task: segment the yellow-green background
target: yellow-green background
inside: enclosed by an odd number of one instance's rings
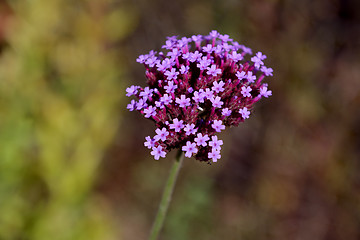
[[[239,127],[226,130],[220,137],[224,140],[223,157],[218,163],[210,165],[187,159],[182,170],[161,238],[175,240],[186,239],[303,240],[360,240],[360,4],[355,0],[308,1],[256,0],[247,1],[225,0],[180,1],[159,0],[10,0],[0,2],[0,240],[81,240],[146,239],[157,208],[161,193],[174,153],[169,154],[167,158],[155,162],[143,145],[144,137],[153,133],[154,125],[137,113],[126,111],[125,88],[133,84],[145,85],[144,68],[135,62],[136,57],[153,49],[159,50],[166,37],[171,35],[188,36],[195,34],[206,34],[214,28],[256,51],[261,51],[268,56],[266,64],[274,69],[274,77],[267,80],[274,95],[256,105],[251,117]]]

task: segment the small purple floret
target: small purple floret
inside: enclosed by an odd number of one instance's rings
[[[187,141],[186,145],[182,147],[182,150],[185,151],[185,157],[191,158],[192,155],[197,153],[198,151],[198,150],[195,143],[191,143],[190,141]]]
[[[168,105],[173,101],[171,97],[172,96],[167,95],[169,94],[164,94],[160,99],[160,100],[163,104]]]
[[[223,102],[222,102],[220,97],[218,96],[214,97],[213,95],[210,99],[211,103],[212,101],[212,106],[215,108],[221,108],[221,107],[223,104]]]
[[[252,72],[248,72],[247,77],[246,77],[249,83],[254,83],[256,79],[256,76],[252,74],[254,73]]]
[[[197,130],[195,128],[195,124],[191,123],[193,124],[187,124],[184,129],[186,133],[186,135],[191,135],[195,134]]]
[[[213,84],[212,91],[216,92],[217,93],[224,91],[224,87],[222,87],[226,84],[222,81],[218,82],[214,82]]]
[[[133,85],[133,86],[127,88],[126,91],[127,92],[126,96],[130,97],[130,96],[134,95],[138,92],[138,88],[140,87],[136,86]]]
[[[268,90],[267,86],[264,86],[260,88],[260,95],[265,97],[267,98],[272,95],[272,91],[270,90]]]
[[[226,128],[224,127],[226,126],[222,125],[222,121],[220,120],[214,120],[214,123],[211,125],[213,129],[217,132],[220,132]]]
[[[243,71],[239,72],[239,70],[236,74],[236,77],[240,80],[247,78],[246,77],[246,73]]]
[[[168,81],[168,85],[163,88],[165,89],[167,93],[172,94],[170,93],[174,93],[174,91],[179,87],[173,84],[175,83],[172,81]]]
[[[242,116],[243,119],[248,119],[250,114],[250,111],[247,110],[247,107],[245,107],[241,109],[240,108],[239,112]]]
[[[210,75],[211,75],[215,77],[223,72],[220,70],[222,69],[218,69],[216,65],[211,65],[211,67],[207,67],[207,71],[208,69],[207,74]]]
[[[149,136],[148,136],[144,139],[146,139],[146,142],[144,142],[144,146],[150,149],[154,147],[155,146],[155,142],[157,142]]]
[[[166,156],[166,152],[164,151],[163,150],[162,146],[160,145],[156,147],[154,147],[152,148],[151,155],[153,155],[155,160],[159,160],[160,157],[164,158]]]
[[[223,145],[223,141],[222,140],[218,140],[218,137],[216,136],[212,136],[211,139],[210,143],[209,141],[209,146],[211,146],[214,150],[219,151],[221,150],[221,145]]]
[[[156,108],[152,106],[147,107],[149,108],[144,109],[145,117],[145,118],[149,118],[155,115],[156,113]]]
[[[198,133],[196,138],[194,139],[196,143],[197,146],[203,146],[203,147],[207,146],[207,141],[210,139],[206,133],[203,137],[202,133]]]
[[[130,111],[134,111],[136,106],[136,104],[135,100],[131,100],[131,102],[127,105],[127,109]]]
[[[227,117],[231,115],[232,111],[231,110],[227,108],[223,108],[222,111],[222,115]]]
[[[170,129],[174,129],[176,133],[177,132],[181,132],[179,131],[184,127],[183,122],[183,120],[174,119],[173,122],[173,124],[170,124]]]
[[[212,150],[212,151],[208,153],[208,158],[212,160],[213,162],[217,162],[217,160],[221,158],[220,151]]]
[[[242,86],[241,91],[241,95],[242,93],[243,97],[251,97],[251,96],[250,92],[252,91],[251,87],[247,86],[246,88],[246,86]]]
[[[175,101],[179,106],[179,107],[183,107],[182,108],[192,105],[190,104],[190,100],[188,97],[187,99],[185,95],[181,95],[180,98],[176,98]]]
[[[158,140],[165,141],[166,141],[166,139],[169,134],[169,133],[166,129],[164,126],[162,129],[157,129],[154,131],[158,134],[154,136],[155,141],[160,141]]]
[[[169,71],[170,70],[165,71],[164,75],[168,77],[167,78],[168,80],[172,80],[176,79],[179,74],[176,70],[177,69],[173,68]]]

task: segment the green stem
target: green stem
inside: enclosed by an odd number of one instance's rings
[[[156,240],[162,228],[168,207],[171,200],[171,197],[173,192],[177,177],[183,161],[184,156],[183,152],[179,149],[174,163],[170,171],[170,173],[167,181],[165,187],[159,207],[150,235],[149,240]]]

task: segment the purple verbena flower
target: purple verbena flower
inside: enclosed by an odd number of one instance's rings
[[[160,99],[160,100],[163,104],[168,105],[173,101],[171,97],[172,96],[167,95],[169,94],[164,94]]]
[[[155,101],[155,104],[156,108],[162,109],[163,107],[164,109],[164,103],[160,101]]]
[[[210,139],[206,133],[203,137],[202,133],[198,133],[196,138],[193,140],[195,141],[197,146],[203,146],[203,147],[207,146],[207,141]]]
[[[165,92],[169,94],[176,92],[175,91],[178,87],[176,84],[175,86],[173,81],[168,81],[168,85],[163,88],[167,91]]]
[[[134,86],[134,85],[132,86],[127,88],[126,91],[127,92],[126,96],[130,97],[130,96],[134,95],[138,92],[139,86]]]
[[[166,141],[166,139],[169,134],[169,133],[165,127],[161,128],[163,129],[159,129],[159,128],[155,130],[155,131],[157,135],[154,136],[155,141],[160,141],[158,140],[165,141]]]
[[[248,72],[247,77],[248,82],[250,83],[254,83],[256,79],[256,76],[252,74],[254,73],[252,72]]]
[[[272,91],[270,90],[268,90],[267,86],[264,86],[260,87],[260,95],[265,97],[267,98],[272,95]]]
[[[130,111],[134,111],[136,106],[136,101],[135,100],[131,100],[131,102],[127,105],[127,109]]]
[[[232,52],[232,53],[228,55],[229,58],[236,62],[237,62],[243,59],[243,56],[235,51]]]
[[[146,142],[144,142],[144,146],[150,149],[154,147],[155,146],[155,142],[157,142],[149,136],[148,136],[144,139],[146,139]]]
[[[222,111],[222,115],[227,117],[231,115],[232,111],[231,110],[227,108],[223,108]]]
[[[145,65],[146,64],[150,67],[154,67],[158,62],[158,60],[156,56],[151,56],[145,61]]]
[[[163,72],[168,69],[175,64],[173,60],[172,62],[171,59],[167,58],[165,58],[160,64],[160,61],[157,65],[157,70],[161,72]]]
[[[209,53],[209,55],[212,51],[213,53],[213,48],[211,44],[209,44],[205,46],[201,49],[206,53]]]
[[[208,158],[212,160],[213,162],[217,162],[217,160],[221,158],[220,151],[214,150],[212,150],[212,151],[208,153]]]
[[[170,129],[174,129],[176,133],[177,132],[181,132],[179,131],[184,127],[183,122],[183,120],[180,120],[180,122],[177,118],[173,120],[173,124],[170,124]]]
[[[187,99],[185,95],[181,95],[180,98],[176,98],[175,101],[178,105],[179,104],[180,107],[186,107],[191,105],[190,100],[188,97]]]
[[[217,38],[219,35],[219,34],[216,30],[212,30],[209,34],[209,36],[213,38]]]
[[[190,69],[189,66],[182,65],[180,69],[180,73],[182,74],[186,74],[189,70]]]
[[[196,42],[201,41],[203,37],[202,35],[193,35],[192,38],[193,41]]]
[[[147,56],[145,55],[140,55],[136,60],[136,62],[141,63],[145,63],[146,59],[147,61]]]
[[[228,37],[230,36],[226,34],[222,35],[220,34],[219,38],[224,42],[232,41],[233,40]]]
[[[154,147],[152,148],[151,155],[153,155],[155,160],[159,160],[160,157],[164,158],[166,156],[166,152],[164,151],[162,146],[160,145],[156,147]]]
[[[250,86],[242,86],[241,89],[241,93],[243,96],[244,97],[251,97],[251,94],[250,93],[252,90]]]
[[[211,99],[210,97],[210,100],[212,104],[213,107],[216,108],[221,108],[221,107],[223,104],[223,102],[222,102],[220,97],[218,96],[214,97],[214,95]]]
[[[172,57],[170,58],[174,58],[180,55],[180,53],[178,49],[177,48],[173,48],[172,51],[168,52],[167,56]]]
[[[166,75],[168,80],[172,80],[176,79],[179,74],[176,70],[177,69],[173,68],[169,71],[170,70],[165,71],[164,75]]]
[[[206,88],[205,92],[203,93],[205,98],[210,99],[214,96],[214,95],[213,91],[209,88]]]
[[[217,45],[217,46],[213,48],[214,52],[217,54],[222,56],[223,50],[223,49],[222,45]]]
[[[214,123],[210,126],[217,132],[222,132],[220,131],[225,129],[225,126],[223,125],[221,120],[214,120]]]
[[[173,41],[173,42],[177,41],[177,36],[169,36],[168,35],[167,40]]]
[[[167,49],[172,49],[173,45],[174,47],[174,42],[170,40],[168,40],[164,43],[166,44],[161,47]]]
[[[190,141],[187,141],[186,145],[182,147],[182,150],[185,151],[185,156],[189,158],[191,158],[192,155],[197,153],[198,151],[198,150],[195,143],[191,143]]]
[[[208,75],[212,75],[212,76],[216,77],[217,75],[222,73],[221,69],[218,69],[216,65],[211,65],[211,67],[207,67],[207,71],[208,69],[207,73]]]
[[[203,92],[200,92],[196,91],[192,94],[195,95],[191,98],[196,102],[194,103],[202,103],[204,102],[205,96]]]
[[[149,118],[155,115],[156,113],[156,108],[152,106],[147,107],[149,108],[144,109],[145,117],[145,118]]]
[[[264,66],[263,67],[262,65],[261,70],[264,74],[266,76],[273,76],[273,69],[272,68],[268,68]]]
[[[245,107],[241,109],[240,108],[239,112],[242,116],[243,119],[248,119],[250,114],[250,111],[247,110],[247,107]]]
[[[218,82],[213,82],[212,92],[213,91],[217,93],[224,91],[223,85],[224,87],[225,83],[222,81]]]
[[[191,62],[195,62],[196,61],[202,57],[202,53],[199,53],[199,51],[195,51],[194,53],[190,53],[188,60]]]
[[[218,137],[216,136],[212,136],[211,139],[210,143],[209,141],[209,146],[213,148],[213,150],[220,151],[221,149],[221,145],[223,145],[223,141],[222,140],[218,140]]]
[[[268,84],[263,82],[266,77],[273,75],[273,69],[264,65],[265,55],[258,51],[254,56],[251,49],[234,41],[227,34],[223,35],[214,30],[207,36],[195,35],[190,38],[173,36],[168,37],[163,47],[164,52],[151,51],[147,54],[141,55],[135,60],[145,66],[145,75],[147,79],[147,87],[131,86],[126,89],[126,96],[135,98],[126,107],[131,111],[136,110],[145,117],[155,122],[156,128],[154,137],[147,136],[144,145],[151,150],[151,154],[157,160],[165,155],[172,149],[182,149],[187,157],[194,156],[198,161],[215,162],[221,157],[220,152],[223,141],[218,139],[216,135],[227,127],[237,126],[250,116],[250,112],[255,102],[259,101],[262,97],[266,98],[272,95],[272,91],[268,89]]]
[[[147,107],[148,106],[146,102],[147,101],[143,99],[139,99],[139,102],[136,103],[136,110],[140,110]]]
[[[208,68],[207,67],[211,64],[211,59],[209,59],[206,57],[202,57],[202,58],[197,65],[197,66],[200,70],[204,70]]]
[[[243,45],[239,46],[241,47],[244,53],[248,54],[252,54],[252,50],[250,48],[246,47]]]
[[[194,134],[198,131],[195,129],[195,124],[191,123],[193,124],[187,124],[184,129],[187,136],[190,135]]]
[[[246,73],[243,71],[240,72],[239,70],[236,74],[236,77],[240,80],[247,78],[246,77]]]
[[[268,57],[260,52],[258,52],[257,54],[256,52],[256,57],[261,60],[263,60],[267,58]]]
[[[153,95],[153,91],[155,90],[148,88],[150,87],[145,87],[145,88],[142,92],[141,91],[139,96],[144,98],[144,100],[151,97]]]

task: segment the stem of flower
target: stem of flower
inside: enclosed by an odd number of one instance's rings
[[[168,207],[171,200],[172,195],[176,181],[180,168],[181,168],[184,156],[183,152],[179,149],[169,175],[168,179],[166,183],[162,197],[156,217],[154,221],[152,229],[150,235],[149,240],[156,240],[162,228]]]

